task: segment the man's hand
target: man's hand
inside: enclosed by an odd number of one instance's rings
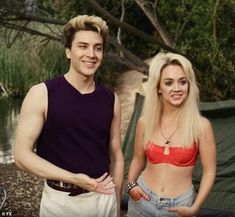
[[[89,191],[91,191],[105,194],[109,194],[113,193],[113,192],[115,185],[113,182],[113,178],[106,172],[100,177],[96,179],[92,178],[87,175],[80,173],[76,174],[76,182],[72,184],[74,184]]]
[[[96,179],[97,183],[98,183],[95,189],[96,192],[107,194],[112,194],[114,191],[115,183],[114,185],[113,178],[109,175],[107,174],[109,173],[104,173],[102,176]]]

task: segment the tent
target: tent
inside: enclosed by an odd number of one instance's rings
[[[203,217],[209,216],[226,217],[235,217],[235,101],[231,99],[230,101],[218,102],[201,103],[200,106],[201,113],[211,121],[214,131],[216,139],[217,155],[217,170],[215,183],[205,203],[198,216]],[[135,101],[134,109],[123,143],[123,151],[125,159],[125,178],[127,175],[129,166],[133,156],[133,149],[135,129],[137,121],[140,116],[144,99],[144,96],[137,93]],[[198,189],[201,176],[201,169],[200,162],[198,159],[193,176],[193,182],[196,190]],[[122,208],[126,209],[127,205],[128,195],[124,194],[122,202]]]

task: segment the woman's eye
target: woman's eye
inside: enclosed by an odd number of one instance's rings
[[[166,80],[165,85],[168,86],[172,85],[172,81],[167,81]]]
[[[184,85],[188,83],[188,81],[186,80],[181,80],[179,83],[182,85]]]

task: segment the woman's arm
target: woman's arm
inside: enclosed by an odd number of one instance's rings
[[[117,95],[115,94],[114,112],[114,116],[112,122],[110,136],[110,157],[111,161],[110,170],[110,174],[113,178],[114,179],[118,208],[118,217],[120,214],[121,193],[122,188],[124,173],[124,159],[121,147],[120,125],[121,120],[121,116],[120,103]]]
[[[136,181],[138,177],[143,170],[145,165],[145,156],[143,144],[144,129],[144,125],[142,119],[140,118],[137,123],[135,134],[134,154],[130,166],[128,176],[128,182],[135,181]]]
[[[198,193],[192,206],[190,207],[185,206],[173,207],[168,210],[176,212],[179,216],[184,217],[191,217],[196,215],[200,210],[200,209],[205,201],[213,185],[215,180],[216,170],[216,148],[214,135],[212,127],[210,123],[206,118],[202,118],[203,130],[203,134],[199,139],[199,146],[200,158],[202,166],[202,176]]]
[[[128,183],[131,183],[130,187],[131,189],[127,191],[132,198],[132,199],[137,201],[138,200],[142,197],[145,199],[149,199],[148,195],[146,194],[145,193],[140,187],[136,186],[135,187],[136,183],[135,183],[141,173],[144,169],[146,161],[145,156],[143,143],[144,131],[144,126],[142,118],[141,117],[138,121],[136,128],[135,138],[134,153],[132,161],[130,165],[128,176]]]
[[[192,208],[195,214],[199,212],[200,209],[207,197],[214,183],[216,174],[216,147],[214,135],[213,130],[211,124],[208,119],[204,118],[202,118],[203,128],[203,132],[204,132],[200,139],[199,143],[200,161],[201,159],[202,169],[202,176],[198,193],[194,203],[192,206]]]

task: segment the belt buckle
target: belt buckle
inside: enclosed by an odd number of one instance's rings
[[[76,188],[73,184],[69,183],[66,183],[62,181],[59,181],[59,186],[63,188],[72,188],[72,189]]]
[[[64,187],[64,183],[61,181],[59,181],[59,185],[60,187]],[[54,184],[56,185],[56,181]]]

